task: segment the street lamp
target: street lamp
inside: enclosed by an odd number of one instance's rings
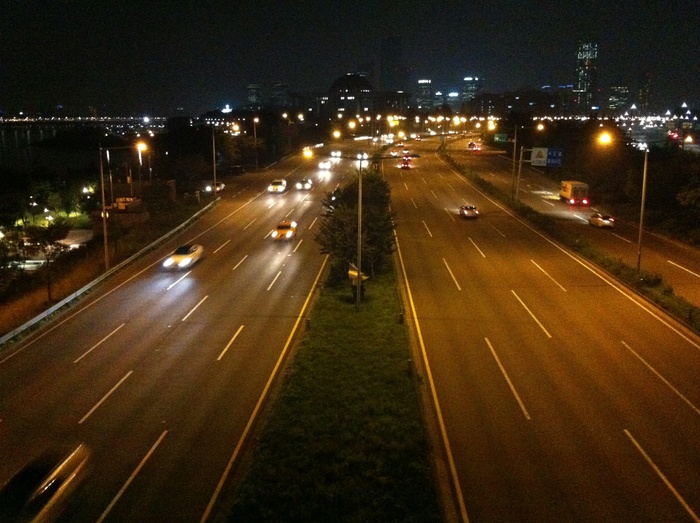
[[[108,241],[108,237],[107,220],[108,216],[106,208],[105,195],[104,170],[103,165],[103,151],[108,153],[110,150],[123,149],[131,149],[135,146],[123,146],[103,148],[100,143],[98,144],[99,156],[99,164],[101,187],[101,210],[103,230],[104,253],[105,271],[108,271],[110,267],[110,261]],[[140,142],[136,146],[139,153],[139,158],[142,150],[145,150],[147,144]]]
[[[258,158],[257,135],[257,131],[256,133],[257,125],[258,121],[259,123],[259,119],[260,118],[256,117],[253,119],[254,127],[254,141],[255,153],[256,167],[256,171],[257,171],[259,167]]]
[[[358,178],[358,199],[357,236],[357,267],[356,290],[356,310],[359,311],[362,291],[362,264],[361,260],[362,238],[362,168],[363,162],[368,160],[368,154],[365,152],[357,155],[359,163]]]
[[[639,274],[641,267],[642,240],[643,234],[643,228],[645,205],[646,193],[647,179],[648,157],[649,150],[647,146],[644,155],[643,175],[641,200],[638,239],[637,262],[637,271]]]

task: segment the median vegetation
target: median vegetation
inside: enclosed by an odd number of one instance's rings
[[[317,238],[323,252],[330,254],[332,268],[316,302],[288,372],[253,451],[252,463],[237,491],[227,515],[229,521],[431,522],[443,520],[433,472],[431,449],[422,414],[418,379],[412,362],[407,327],[402,321],[402,309],[390,260],[393,244],[388,184],[373,170],[363,173],[363,206],[362,265],[370,275],[359,308],[347,272],[356,255],[358,179],[326,198],[326,211]]]

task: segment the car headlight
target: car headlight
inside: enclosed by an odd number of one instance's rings
[[[287,231],[286,236],[285,234],[286,238],[291,238],[293,234],[293,232],[291,231]]]
[[[175,261],[171,258],[167,258],[163,263],[163,267],[165,267],[167,268],[172,266],[174,262]]]
[[[206,192],[210,192],[212,191],[212,187],[210,186],[206,186],[205,189]]]
[[[192,261],[191,258],[185,258],[179,262],[178,265],[180,268],[188,266],[191,262]]]
[[[272,234],[272,238],[276,238],[278,235],[278,231],[273,231]]]

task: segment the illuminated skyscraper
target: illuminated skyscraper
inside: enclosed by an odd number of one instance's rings
[[[574,93],[576,97],[576,103],[578,110],[587,113],[592,109],[597,101],[596,97],[598,85],[598,44],[593,42],[579,42],[576,67],[576,78],[574,84]]]
[[[464,103],[468,102],[477,96],[482,90],[482,83],[483,79],[479,77],[475,76],[468,76],[464,78],[464,83],[462,89],[462,102]]]
[[[432,109],[433,105],[433,101],[432,82],[430,79],[419,79],[416,94],[416,105],[417,109],[425,111]]]

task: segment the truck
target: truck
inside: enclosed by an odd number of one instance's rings
[[[588,194],[588,184],[577,181],[562,181],[559,195],[561,199],[566,201],[570,205],[590,205],[590,200]]]

